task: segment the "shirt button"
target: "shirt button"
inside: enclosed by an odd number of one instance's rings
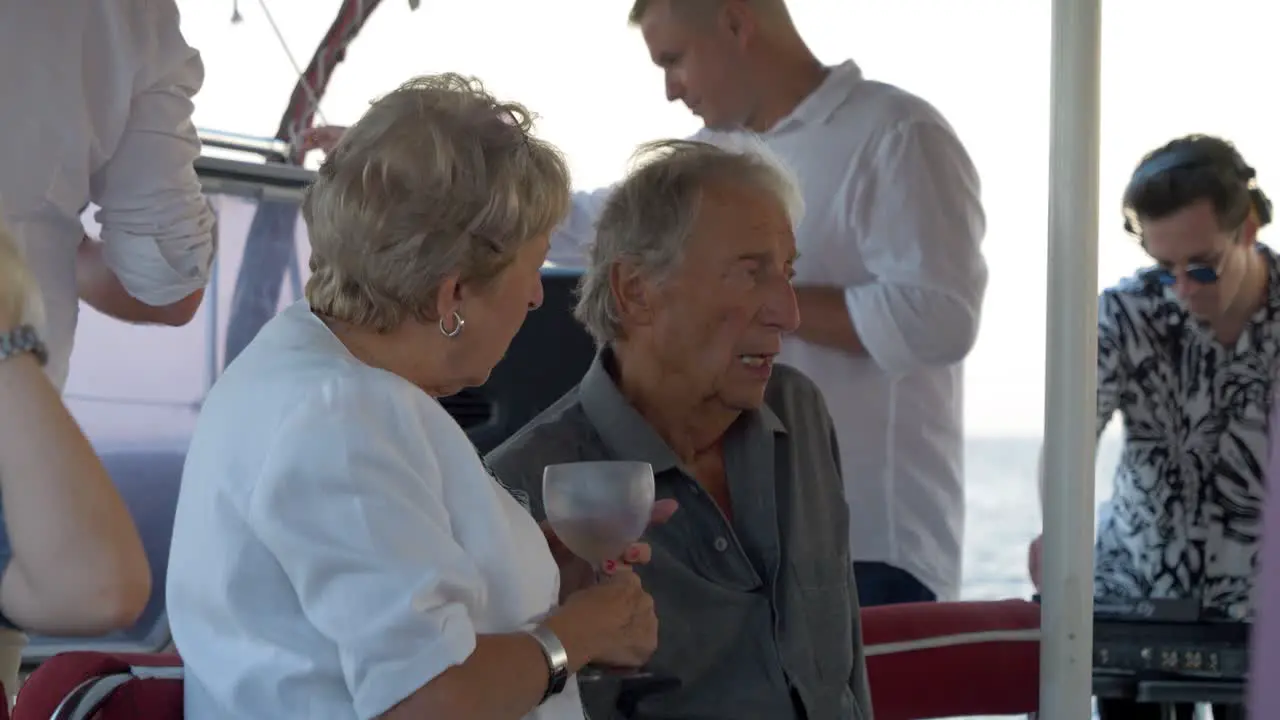
[[[714,548],[719,552],[725,552],[727,549],[729,544],[726,538],[722,537],[717,537],[714,542]]]

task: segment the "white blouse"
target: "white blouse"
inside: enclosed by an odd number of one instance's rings
[[[557,604],[559,573],[540,530],[526,510],[489,475],[465,433],[438,402],[401,378],[357,362],[303,301],[293,305],[267,324],[214,387],[203,409],[184,470],[168,570],[167,603],[174,639],[186,665],[186,715],[188,719],[371,718],[383,713],[474,651],[476,634],[511,632],[531,627]],[[582,720],[577,684],[571,680],[565,691],[526,716],[538,720]]]

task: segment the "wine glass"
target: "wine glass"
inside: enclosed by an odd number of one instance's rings
[[[599,577],[601,566],[605,561],[621,557],[628,547],[639,539],[649,524],[655,499],[653,470],[649,463],[636,461],[593,461],[548,465],[543,472],[543,501],[548,522],[564,546],[589,564]],[[631,679],[649,676],[648,672],[589,666],[579,672],[579,680],[596,680],[604,673]]]

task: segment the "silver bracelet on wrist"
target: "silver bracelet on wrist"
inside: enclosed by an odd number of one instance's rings
[[[568,681],[568,654],[558,637],[549,629],[541,624],[526,632],[538,642],[548,666],[549,677],[546,689],[539,705],[551,697],[563,691]]]
[[[0,333],[0,362],[25,353],[31,353],[40,365],[44,366],[48,360],[48,353],[45,345],[39,337],[34,327],[28,324],[20,324],[6,332]]]

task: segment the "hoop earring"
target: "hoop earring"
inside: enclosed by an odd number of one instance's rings
[[[452,314],[455,326],[451,331],[445,328],[444,316],[439,319],[439,329],[443,336],[447,338],[453,338],[459,335],[465,325],[465,321],[456,310]]]

